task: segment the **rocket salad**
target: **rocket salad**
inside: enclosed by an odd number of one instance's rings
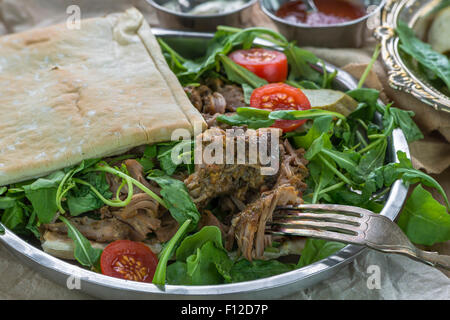
[[[398,224],[414,243],[427,245],[450,240],[450,205],[444,190],[433,178],[414,168],[405,153],[397,153],[398,163],[389,162],[387,156],[390,135],[397,128],[402,129],[409,143],[423,137],[412,119],[414,113],[379,103],[379,91],[363,87],[364,77],[360,80],[358,88],[345,92],[333,91],[332,84],[337,72],[317,71],[320,60],[313,54],[296,46],[274,31],[261,28],[238,29],[220,26],[203,56],[197,59],[187,59],[159,38],[160,45],[169,65],[185,89],[191,102],[204,116],[209,128],[201,134],[224,137],[225,130],[253,132],[270,140],[275,138],[280,144],[279,157],[280,171],[271,176],[260,175],[258,165],[206,165],[193,163],[196,141],[174,141],[147,146],[118,157],[90,160],[39,179],[0,188],[0,212],[2,224],[19,234],[47,240],[42,246],[55,253],[57,248],[43,245],[54,242],[48,237],[66,233],[74,245],[73,256],[81,265],[114,277],[158,284],[199,285],[222,284],[259,279],[294,270],[322,259],[344,247],[342,243],[310,239],[270,238],[258,231],[272,214],[271,204],[324,203],[349,204],[380,212],[392,184],[400,178],[407,185],[416,185],[398,220]],[[175,163],[171,155],[176,148],[183,149],[182,157],[190,161]],[[444,204],[439,204],[424,187],[434,188],[443,196]],[[92,232],[91,226],[106,227],[101,231],[116,230],[113,234]],[[296,241],[303,241],[300,250],[295,245]],[[254,41],[263,38],[265,46]],[[377,49],[372,60],[377,58]]]

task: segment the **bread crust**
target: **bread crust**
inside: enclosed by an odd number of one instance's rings
[[[74,165],[86,159],[103,157],[122,153],[137,146],[171,140],[172,131],[179,128],[187,129],[193,134],[194,124],[204,129],[206,125],[201,115],[189,101],[177,79],[166,63],[156,39],[141,13],[134,7],[125,12],[82,21],[80,30],[70,30],[63,24],[0,37],[0,186],[42,176],[59,169]]]

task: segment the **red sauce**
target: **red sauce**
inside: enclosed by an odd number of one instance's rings
[[[344,0],[313,0],[319,12],[307,12],[307,6],[301,1],[293,1],[283,4],[276,13],[277,16],[293,23],[301,23],[313,26],[336,24],[345,22],[357,19],[365,15],[365,8],[363,7]]]

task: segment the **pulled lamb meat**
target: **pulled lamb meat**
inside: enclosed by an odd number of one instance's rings
[[[184,88],[185,92],[188,94],[189,98],[192,103],[201,113],[213,115],[217,113],[221,114],[225,113],[227,103],[223,95],[218,92],[213,92],[208,86],[204,85],[198,86],[188,86]]]
[[[231,134],[227,135],[224,130],[217,128],[212,128],[207,130],[202,134],[197,137],[197,145],[202,145],[205,152],[207,147],[216,146],[218,148],[211,151],[221,151],[222,155],[217,155],[217,159],[218,164],[208,164],[208,161],[202,161],[202,163],[196,166],[196,170],[184,181],[194,202],[200,210],[208,204],[210,200],[219,196],[231,194],[237,199],[244,202],[248,197],[250,193],[258,193],[270,189],[274,184],[276,180],[276,175],[262,175],[262,167],[258,158],[255,164],[249,164],[248,157],[250,138],[249,132],[252,131],[253,136],[265,136],[266,140],[270,141],[272,134],[277,133],[278,138],[281,132],[277,129],[247,130],[244,135],[234,130],[235,135]],[[227,145],[233,144],[233,150],[236,150],[239,138],[245,146],[246,154],[245,164],[238,164],[237,157],[237,152],[234,152],[233,158],[231,164],[227,164]]]
[[[99,242],[111,242],[116,240],[127,239],[137,241],[143,241],[147,238],[149,234],[155,234],[158,240],[162,242],[167,240],[176,232],[178,225],[167,211],[161,209],[156,201],[138,188],[134,188],[134,193],[129,204],[125,207],[113,207],[105,206],[99,209],[101,220],[95,220],[87,217],[77,218],[69,217],[70,222],[88,239]],[[134,159],[123,161],[130,175],[155,193],[159,194],[160,188],[151,184],[145,179],[142,165]],[[52,223],[44,226],[47,230],[65,234],[67,229],[63,223]],[[121,182],[117,177],[107,174],[106,176],[112,192],[116,194]],[[125,185],[120,191],[120,199],[125,199],[128,193],[127,187]]]
[[[293,186],[286,185],[282,185],[270,191],[264,192],[259,199],[248,205],[245,210],[240,213],[233,218],[230,232],[236,239],[239,249],[247,260],[252,261],[253,258],[262,258],[263,256],[265,247],[271,242],[265,234],[266,223],[271,220],[276,206],[281,205],[291,205],[303,203],[298,192]],[[226,248],[231,249],[232,243],[228,242]]]
[[[217,78],[211,78],[206,81],[206,84],[198,86],[188,86],[184,88],[185,92],[187,93],[192,104],[202,113],[206,115],[224,114],[226,111],[235,112],[238,107],[242,107],[246,105],[243,91],[241,87],[233,84],[226,84],[221,80]]]
[[[243,89],[239,86],[234,84],[225,84],[221,79],[217,78],[211,78],[206,81],[207,86],[214,91],[219,93],[225,98],[226,104],[226,110],[231,112],[235,112],[238,107],[246,106]]]
[[[70,222],[87,238],[99,242],[110,242],[122,239],[129,239],[131,231],[129,227],[115,218],[109,218],[100,220],[96,220],[86,217],[76,218],[69,218]],[[62,234],[67,234],[67,226],[62,222],[45,225],[45,229]]]

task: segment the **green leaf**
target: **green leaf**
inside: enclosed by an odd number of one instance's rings
[[[201,248],[197,248],[196,253],[188,257],[186,261],[187,267],[187,274],[191,277],[193,285],[211,285],[224,283],[224,276],[230,280],[229,271],[234,263],[231,260],[224,249],[220,249],[215,246],[214,242],[208,240]]]
[[[297,136],[293,137],[294,144],[296,148],[304,148],[306,151],[310,147],[314,140],[318,138],[323,132],[327,133],[330,131],[332,122],[333,122],[333,117],[329,115],[320,117],[314,119],[313,126],[307,131],[306,135],[302,136]]]
[[[167,264],[170,258],[172,257],[178,243],[183,238],[191,224],[192,220],[186,220],[179,228],[175,234],[164,247],[162,251],[159,255],[159,259],[157,267],[152,282],[157,285],[165,285],[166,281]]]
[[[394,118],[395,124],[402,129],[408,142],[412,142],[418,140],[425,138],[422,133],[412,118],[414,116],[414,112],[410,111],[403,110],[396,108],[390,108],[390,113]]]
[[[310,147],[305,154],[305,158],[308,160],[313,160],[315,156],[321,152],[325,149],[331,149],[332,145],[328,136],[326,133],[322,133],[318,138],[314,140]]]
[[[358,106],[358,108],[349,115],[349,118],[357,119],[372,120],[374,116],[376,110],[377,102],[380,93],[378,90],[370,88],[360,88],[358,89],[354,89],[346,92],[346,94],[353,98],[357,101],[365,104]]]
[[[385,161],[386,152],[387,146],[387,140],[385,140],[377,146],[366,153],[362,156],[356,170],[364,175],[368,175],[378,168],[383,166]]]
[[[314,119],[319,117],[328,116],[332,116],[341,119],[345,120],[346,118],[345,116],[339,113],[325,110],[317,109],[310,109],[306,110],[286,110],[274,111],[269,114],[269,119],[278,120],[293,120]]]
[[[445,82],[446,86],[450,89],[450,61],[446,56],[433,50],[430,44],[423,42],[416,37],[413,30],[404,22],[400,20],[396,29],[398,35],[400,40],[400,48],[408,54],[410,55],[421,64],[433,72],[441,79]]]
[[[73,240],[74,244],[74,256],[79,263],[84,266],[89,267],[93,269],[96,268],[98,262],[102,253],[102,250],[97,248],[93,248],[90,242],[64,217],[60,216],[59,219],[64,222],[67,227],[68,231],[68,236]]]
[[[319,60],[312,52],[302,49],[292,44],[290,44],[284,51],[291,69],[289,76],[289,80],[307,80],[319,84],[323,82],[321,73],[316,70],[312,68],[310,64],[316,64]]]
[[[238,114],[235,114],[230,116],[220,115],[215,119],[219,122],[225,123],[231,126],[248,126],[248,128],[253,129],[265,128],[269,127],[275,123],[275,120],[267,119],[263,119],[259,117],[249,117]]]
[[[96,210],[104,206],[104,202],[96,196],[96,195],[88,186],[84,185],[80,185],[72,189],[68,192],[66,201],[69,211],[72,216],[77,216],[83,213],[91,211]],[[110,191],[110,187],[106,179],[105,173],[97,173],[91,172],[79,178],[84,180],[97,189],[104,198],[109,199],[113,196],[112,192]]]
[[[242,259],[233,265],[230,272],[231,276],[232,282],[237,282],[250,281],[263,278],[274,276],[283,273],[291,271],[295,269],[295,265],[291,264],[285,264],[276,260],[256,260],[251,262],[245,259]]]
[[[201,230],[194,234],[186,237],[181,243],[176,252],[176,259],[179,261],[186,261],[187,257],[195,253],[197,249],[203,246],[207,242],[212,241],[218,249],[223,249],[221,232],[219,228],[215,226],[204,226]]]
[[[187,273],[187,265],[185,262],[177,261],[168,266],[167,269],[167,283],[173,285],[192,285],[192,279]]]
[[[160,192],[173,218],[181,225],[187,220],[191,220],[192,222],[189,227],[188,232],[193,230],[196,228],[201,216],[197,208],[193,202],[185,185],[182,181],[166,176],[155,176],[149,175],[148,179],[155,181],[161,188]]]
[[[19,225],[23,223],[24,223],[24,213],[22,207],[17,203],[12,207],[5,210],[1,218],[1,221],[3,225],[11,230],[13,230]]]
[[[326,258],[345,247],[346,245],[342,243],[330,241],[319,239],[314,239],[308,238],[306,242],[305,246],[302,252],[301,257],[298,263],[297,267],[300,268],[321,260]]]
[[[269,83],[266,80],[259,77],[252,72],[237,64],[231,59],[224,55],[219,55],[219,59],[224,67],[228,80],[241,84],[246,84],[250,86],[255,89]]]
[[[16,198],[7,196],[2,196],[4,197],[0,197],[0,209],[6,209],[14,207],[16,203]]]
[[[26,196],[31,203],[33,207],[37,214],[38,218],[41,223],[50,223],[54,217],[57,211],[56,199],[57,189],[64,176],[65,175],[63,171],[57,171],[44,178],[38,179],[29,185],[22,186],[24,190]]]
[[[431,194],[420,185],[418,185],[414,190],[405,205],[398,219],[398,224],[412,242],[416,244],[429,245],[450,240],[450,216],[446,208],[433,198]]]

